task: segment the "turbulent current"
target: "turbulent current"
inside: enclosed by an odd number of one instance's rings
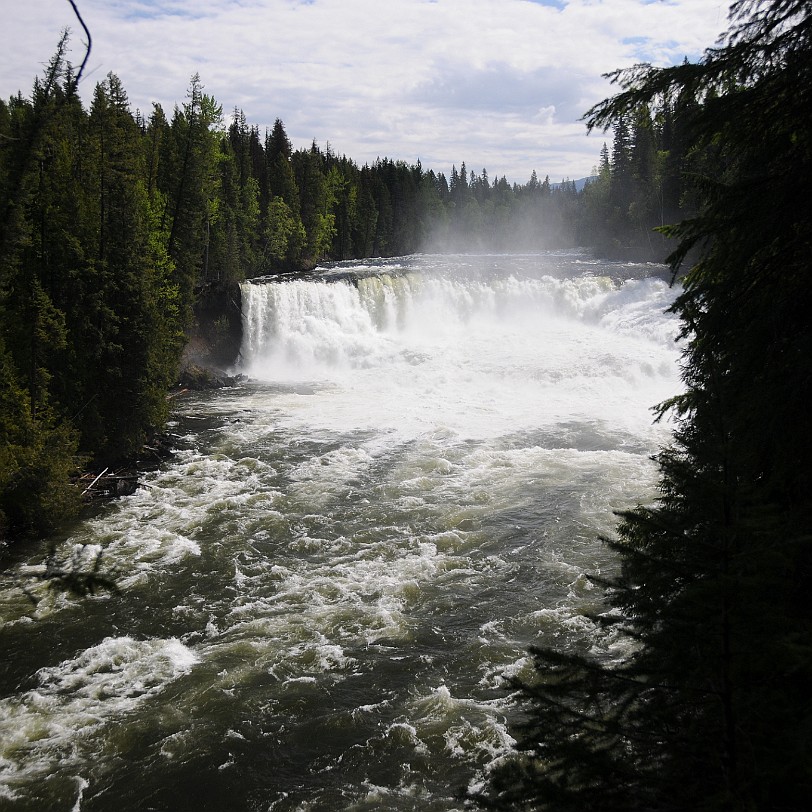
[[[243,285],[244,336],[237,387],[175,400],[176,456],[134,495],[104,506],[55,543],[56,561],[113,577],[119,590],[80,597],[47,587],[41,576],[48,546],[11,550],[0,573],[0,809],[27,810],[459,810],[465,790],[486,781],[489,767],[516,746],[511,734],[515,713],[504,678],[529,672],[528,646],[536,644],[622,656],[623,646],[586,617],[602,607],[594,576],[610,574],[616,563],[597,537],[613,533],[616,511],[653,498],[656,473],[650,457],[668,438],[668,425],[653,423],[652,406],[679,391],[677,322],[665,311],[675,296],[657,266],[602,263],[571,253],[524,256],[422,256],[321,268],[310,277]]]

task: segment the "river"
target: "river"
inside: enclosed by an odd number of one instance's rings
[[[426,256],[330,265],[308,277],[243,287],[244,339],[239,369],[247,378],[235,387],[178,399],[170,428],[177,437],[176,458],[145,479],[137,494],[110,503],[55,541],[55,557],[113,577],[119,590],[80,597],[48,589],[37,576],[47,553],[46,543],[7,554],[0,577],[0,808],[18,810],[462,810],[461,792],[487,779],[488,767],[514,747],[505,677],[527,673],[529,644],[623,654],[622,643],[585,617],[602,607],[594,576],[611,574],[615,561],[597,538],[614,530],[616,511],[653,498],[656,474],[650,455],[668,439],[669,425],[653,423],[652,406],[680,391],[676,319],[664,312],[675,296],[659,266],[596,261],[580,251],[518,256]]]

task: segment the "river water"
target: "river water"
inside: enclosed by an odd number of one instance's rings
[[[593,576],[611,574],[615,562],[597,538],[613,532],[615,511],[652,498],[656,472],[649,456],[668,438],[668,425],[652,423],[651,406],[679,391],[677,322],[663,311],[675,297],[657,266],[599,262],[577,252],[519,256],[423,256],[325,267],[309,278],[243,286],[244,339],[239,387],[179,399],[170,429],[178,436],[175,460],[145,478],[146,488],[106,506],[56,542],[56,558],[114,577],[119,590],[81,598],[47,589],[39,578],[46,545],[7,555],[0,577],[0,809],[29,810],[462,810],[460,793],[486,779],[489,766],[511,749],[512,710],[503,678],[528,672],[531,643],[623,654],[619,644],[584,616],[601,606]]]

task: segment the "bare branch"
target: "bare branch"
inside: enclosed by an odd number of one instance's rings
[[[68,0],[87,37],[86,50],[84,58],[73,82],[73,90],[77,88],[82,76],[82,74],[88,61],[91,50],[92,42],[91,34],[78,9],[74,0]]]

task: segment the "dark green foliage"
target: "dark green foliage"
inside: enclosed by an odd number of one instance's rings
[[[35,414],[30,395],[20,381],[11,358],[0,336],[0,538],[9,535],[43,535],[55,530],[59,521],[75,514],[78,508],[78,492],[68,481],[76,467],[76,436],[69,426],[57,422],[51,409],[42,403]]]
[[[152,130],[141,128],[128,109],[127,96],[114,74],[97,86],[90,112],[85,112],[75,92],[73,76],[62,63],[63,42],[49,67],[45,82],[36,82],[31,102],[16,96],[7,109],[5,138],[0,141],[0,176],[3,186],[2,250],[0,254],[0,340],[3,374],[0,498],[2,536],[39,535],[50,532],[77,511],[79,492],[69,481],[79,466],[79,454],[103,463],[132,454],[166,418],[166,391],[174,380],[181,347],[182,312],[155,205],[163,201],[157,187],[159,120]]]
[[[218,144],[215,128],[220,122],[221,108],[212,97],[204,93],[200,78],[196,73],[192,78],[187,95],[188,100],[181,109],[176,107],[166,142],[165,161],[168,167],[161,190],[165,203],[161,224],[167,233],[166,251],[174,266],[173,280],[178,287],[183,301],[191,303],[193,290],[198,280],[209,278],[212,268],[205,260],[213,220],[216,216],[217,201],[216,197]]]
[[[807,686],[812,683],[812,611],[807,600],[812,586],[812,520],[810,402],[812,396],[810,306],[812,138],[805,122],[812,93],[812,10],[807,2],[739,2],[732,7],[732,28],[724,46],[709,52],[700,64],[661,70],[639,67],[615,76],[625,90],[590,112],[591,124],[604,125],[643,108],[676,108],[690,95],[695,101],[683,120],[691,165],[705,173],[692,181],[698,214],[668,231],[680,241],[673,258],[675,268],[690,250],[699,252],[674,308],[684,324],[684,393],[661,407],[678,417],[673,445],[659,454],[660,496],[656,504],[623,513],[618,539],[609,543],[619,556],[620,570],[607,589],[613,617],[636,647],[620,665],[537,650],[535,678],[521,688],[527,713],[521,759],[497,769],[485,801],[501,808],[636,810],[804,810],[812,793],[812,713]]]

